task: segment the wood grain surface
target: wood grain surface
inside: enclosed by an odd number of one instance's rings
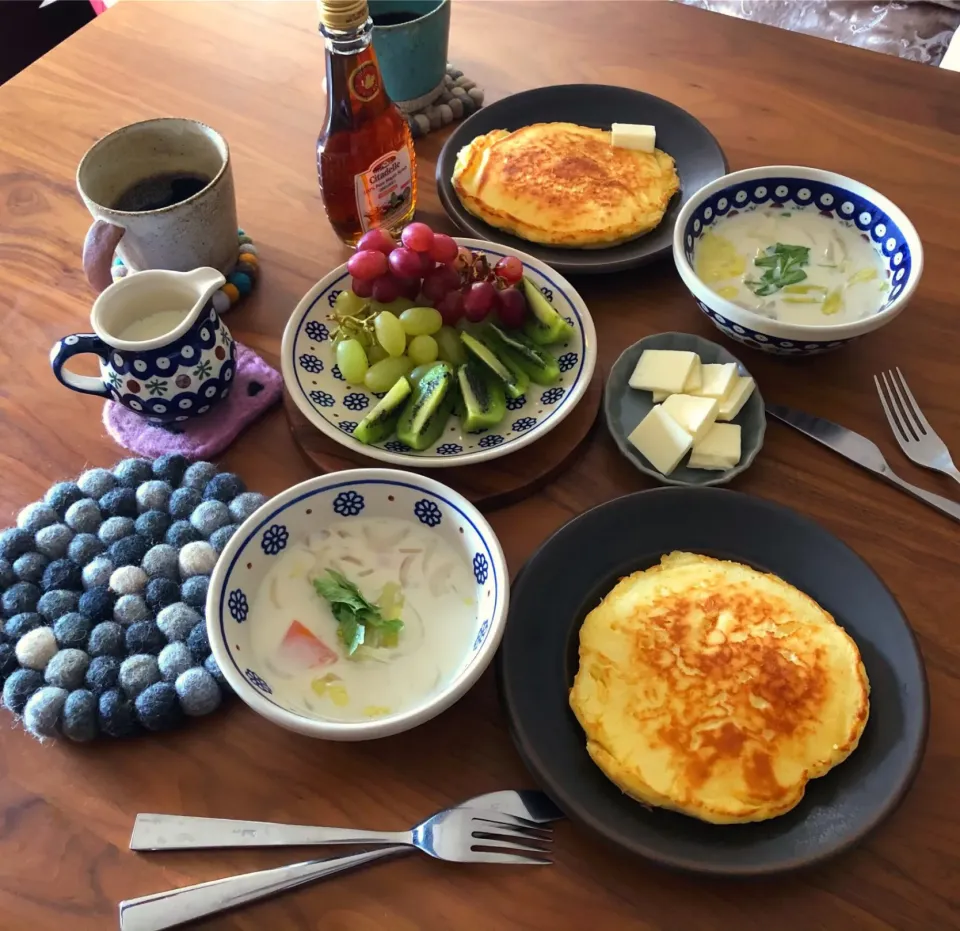
[[[544,487],[576,462],[584,445],[597,423],[603,392],[605,372],[598,366],[583,396],[565,419],[535,443],[501,459],[453,468],[409,469],[437,479],[461,493],[485,512],[519,502]],[[288,391],[283,396],[284,412],[288,420],[294,442],[318,474],[360,467],[371,468],[392,466],[349,449],[321,433],[298,408]]]
[[[0,513],[5,522],[53,482],[121,457],[101,427],[98,401],[62,389],[48,372],[47,349],[62,334],[86,329],[91,296],[80,269],[80,247],[89,219],[74,189],[75,165],[93,140],[123,123],[156,115],[188,116],[211,123],[231,142],[242,223],[259,246],[264,278],[256,296],[229,318],[232,332],[276,363],[284,323],[300,296],[346,254],[326,224],[315,177],[314,141],[323,119],[323,47],[315,28],[314,3],[122,3],[0,89]],[[816,165],[850,175],[885,192],[911,216],[926,246],[926,269],[911,308],[888,327],[838,354],[792,362],[750,354],[749,363],[767,399],[823,414],[873,438],[905,477],[944,494],[957,494],[948,479],[914,469],[894,445],[873,390],[871,373],[898,364],[942,437],[960,454],[960,371],[955,356],[960,258],[960,85],[956,74],[663,2],[460,2],[454,6],[450,58],[494,98],[542,84],[583,81],[626,85],[668,98],[700,118],[721,142],[734,169],[772,163]],[[547,869],[465,868],[414,857],[340,878],[197,925],[204,929],[378,931],[629,929],[633,931],[848,931],[929,931],[960,927],[960,678],[959,526],[778,424],[771,424],[763,452],[735,487],[797,507],[836,533],[869,561],[899,598],[919,637],[931,679],[932,725],[926,761],[906,802],[861,848],[811,873],[754,884],[697,880],[625,858],[571,823],[557,827],[557,864]],[[324,744],[280,731],[237,702],[177,733],[125,743],[42,746],[3,719],[0,742],[0,928],[16,931],[99,931],[114,927],[117,900],[297,858],[285,851],[134,855],[125,848],[135,812],[154,811],[400,829],[441,806],[474,794],[530,782],[512,746],[490,673],[453,709],[413,732],[369,744]],[[491,515],[514,572],[543,539],[576,513],[621,494],[650,486],[599,429],[575,466],[538,494]],[[681,329],[718,339],[666,261],[657,267],[576,282],[596,320],[604,369],[631,342],[653,332]],[[254,487],[270,495],[310,475],[277,408],[239,440],[223,459]],[[442,133],[418,143],[422,219],[447,229],[432,184]]]

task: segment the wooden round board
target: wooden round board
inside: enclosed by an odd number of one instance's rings
[[[437,479],[449,485],[479,507],[490,510],[508,505],[529,495],[551,480],[571,463],[590,433],[598,414],[603,391],[603,373],[598,365],[587,390],[573,411],[555,428],[536,442],[507,456],[479,464],[445,468],[409,469]],[[294,440],[310,463],[321,473],[360,467],[392,467],[356,453],[324,435],[313,426],[298,409],[288,393],[284,392],[284,408]]]

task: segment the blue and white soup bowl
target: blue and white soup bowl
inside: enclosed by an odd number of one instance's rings
[[[677,270],[702,311],[717,328],[736,341],[770,353],[793,356],[811,355],[842,347],[858,337],[884,326],[905,309],[917,287],[923,268],[923,249],[915,228],[903,212],[886,197],[862,183],[833,172],[801,166],[767,166],[730,173],[702,187],[681,209],[674,231],[673,254]],[[720,296],[698,278],[693,266],[696,245],[703,232],[723,218],[760,207],[785,205],[797,210],[815,210],[860,233],[880,256],[890,288],[885,302],[876,313],[862,319],[834,325],[800,325],[775,320],[752,311]]]
[[[238,528],[218,560],[209,585],[206,609],[206,625],[212,652],[229,685],[254,711],[284,728],[316,738],[350,741],[380,738],[411,729],[439,714],[463,696],[479,678],[497,650],[506,621],[509,601],[509,577],[503,551],[492,528],[476,508],[461,495],[437,481],[404,471],[383,469],[357,469],[316,477],[286,490],[264,504]],[[253,617],[253,608],[260,584],[275,561],[291,546],[335,522],[364,517],[393,517],[417,523],[462,557],[475,579],[475,614],[459,667],[447,683],[406,711],[363,722],[342,722],[306,714],[302,707],[284,704],[270,672],[251,650],[251,625],[265,620]]]
[[[51,349],[50,361],[55,377],[68,389],[112,400],[154,423],[180,422],[205,413],[228,396],[235,373],[235,345],[230,333],[212,304],[212,297],[226,279],[214,268],[201,268],[186,272],[147,270],[126,276],[106,288],[95,301],[90,315],[94,333],[69,335],[59,340]],[[71,357],[89,353],[99,357],[100,377],[78,375],[63,367]]]
[[[358,422],[373,408],[379,398],[363,386],[347,386],[336,364],[330,315],[339,291],[350,286],[351,277],[344,264],[319,281],[298,304],[285,329],[281,349],[282,371],[285,387],[304,416],[327,437],[365,457],[412,468],[457,466],[495,459],[531,444],[558,425],[574,409],[589,385],[596,364],[597,344],[593,321],[582,298],[568,281],[534,257],[485,241],[456,237],[457,243],[489,256],[493,264],[505,255],[514,255],[522,261],[525,274],[574,328],[569,342],[545,348],[557,357],[561,373],[557,384],[548,388],[531,384],[524,397],[507,400],[507,416],[496,428],[471,434],[463,431],[458,417],[452,415],[444,433],[431,448],[415,452],[394,437],[375,445],[365,445],[351,435]]]

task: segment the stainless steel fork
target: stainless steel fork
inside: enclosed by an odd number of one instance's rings
[[[537,822],[492,808],[460,807],[440,812],[407,832],[383,833],[312,827],[313,832],[331,832],[322,842],[317,835],[306,843],[335,843],[390,844],[382,849],[325,860],[315,860],[230,877],[124,901],[119,906],[121,931],[161,931],[365,864],[401,855],[414,847],[434,857],[455,862],[524,865],[546,865],[552,862],[548,857],[553,831]],[[262,846],[267,837],[263,833],[245,843],[242,831],[224,836],[221,830],[232,822],[223,822],[209,835],[192,835],[195,840],[186,847],[233,846]],[[548,810],[541,821],[552,820],[560,815]],[[214,819],[185,819],[192,822],[218,821]],[[281,825],[261,825],[277,829]],[[493,793],[490,798],[507,793]]]
[[[911,460],[919,465],[945,474],[960,482],[960,472],[956,467],[946,446],[927,420],[912,394],[900,369],[896,367],[895,371],[881,372],[881,378],[873,377],[884,411],[900,447]]]

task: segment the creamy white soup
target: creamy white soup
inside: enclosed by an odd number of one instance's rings
[[[813,210],[769,209],[760,208],[717,220],[697,241],[693,265],[700,280],[721,296],[747,309],[782,322],[805,325],[830,325],[858,320],[876,313],[885,302],[889,288],[882,259],[857,228],[840,223]]]
[[[475,583],[466,559],[419,523],[389,518],[351,518],[331,524],[285,552],[265,576],[254,599],[250,621],[251,649],[267,671],[275,699],[291,708],[332,720],[355,722],[403,712],[445,686],[458,671],[470,649],[476,626]]]

